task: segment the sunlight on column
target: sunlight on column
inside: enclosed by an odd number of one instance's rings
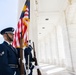
[[[65,68],[54,68],[56,69],[49,70],[45,73],[49,74],[59,72],[65,70]]]
[[[55,65],[47,65],[49,66],[45,66],[41,68],[42,70],[50,68],[50,69],[55,67]]]
[[[57,26],[57,37],[58,45],[59,57],[59,62],[62,67],[65,61],[65,57],[64,48],[63,35],[61,26]]]

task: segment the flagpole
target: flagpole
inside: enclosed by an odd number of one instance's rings
[[[35,61],[35,66],[38,66],[38,62],[36,56],[35,47],[34,42],[32,42],[33,44],[33,50]],[[39,68],[37,70],[37,75],[42,75],[42,74]]]
[[[20,42],[20,75],[24,75],[24,68],[23,57],[24,53],[23,55],[23,49],[22,36],[22,31],[21,31],[20,35],[21,33]],[[21,29],[22,30],[22,26]]]
[[[28,20],[29,22],[28,23],[27,30],[28,34],[27,32],[28,38],[27,36],[28,40],[28,47],[29,45],[29,31],[30,19]],[[29,75],[29,65],[30,61],[29,63],[30,57],[28,54],[28,64],[27,75]],[[29,6],[29,13],[30,11],[30,4]],[[30,16],[30,14],[28,15]],[[31,0],[29,0],[29,1],[30,1]],[[31,17],[29,17],[29,18],[30,18]]]

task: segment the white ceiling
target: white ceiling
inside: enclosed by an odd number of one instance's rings
[[[56,24],[59,19],[59,12],[55,12],[57,13],[41,13],[39,14],[37,24],[38,22],[38,38],[40,38],[46,34],[53,29],[53,28],[55,24],[55,22]],[[50,20],[45,20],[48,19]]]
[[[64,11],[67,6],[68,2],[67,0],[38,0],[38,10],[37,8],[38,12],[38,38],[40,38],[44,36],[46,34],[53,29],[54,25],[56,25],[56,24],[59,19],[60,15],[60,11]],[[44,20],[48,18],[50,20]],[[44,26],[44,30],[43,28]]]
[[[66,6],[68,1],[66,0],[38,0],[38,11],[41,12],[46,12],[55,11],[59,11],[64,10]]]
[[[53,29],[53,28],[57,23],[59,20],[60,16],[60,12],[64,12],[64,10],[66,10],[69,4],[71,4],[72,1],[73,3],[73,5],[69,5],[72,7],[69,7],[70,9],[69,8],[67,18],[70,24],[71,20],[73,23],[76,23],[76,13],[75,15],[76,11],[76,4],[74,4],[76,1],[76,0],[37,0],[39,1],[35,0],[38,2],[36,10],[38,11],[37,21],[38,25],[38,38],[40,38],[44,36],[46,34]],[[44,20],[48,18],[50,20]]]

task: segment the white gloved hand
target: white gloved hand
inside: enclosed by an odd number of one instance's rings
[[[33,68],[38,69],[40,68],[40,66],[36,66]]]
[[[29,74],[31,74],[29,73],[31,72],[29,68],[27,71],[26,69],[26,73]]]
[[[14,75],[16,75],[16,71],[15,70]]]

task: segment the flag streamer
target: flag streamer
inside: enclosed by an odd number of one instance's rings
[[[20,18],[17,25],[17,29],[16,29],[13,41],[12,45],[16,48],[20,48],[20,37],[22,37],[22,44],[23,47],[27,45],[28,37],[29,39],[28,34],[29,36],[28,31],[28,27],[30,20],[30,0],[27,0],[25,3],[23,8],[22,11]],[[22,32],[22,36],[21,35]]]

